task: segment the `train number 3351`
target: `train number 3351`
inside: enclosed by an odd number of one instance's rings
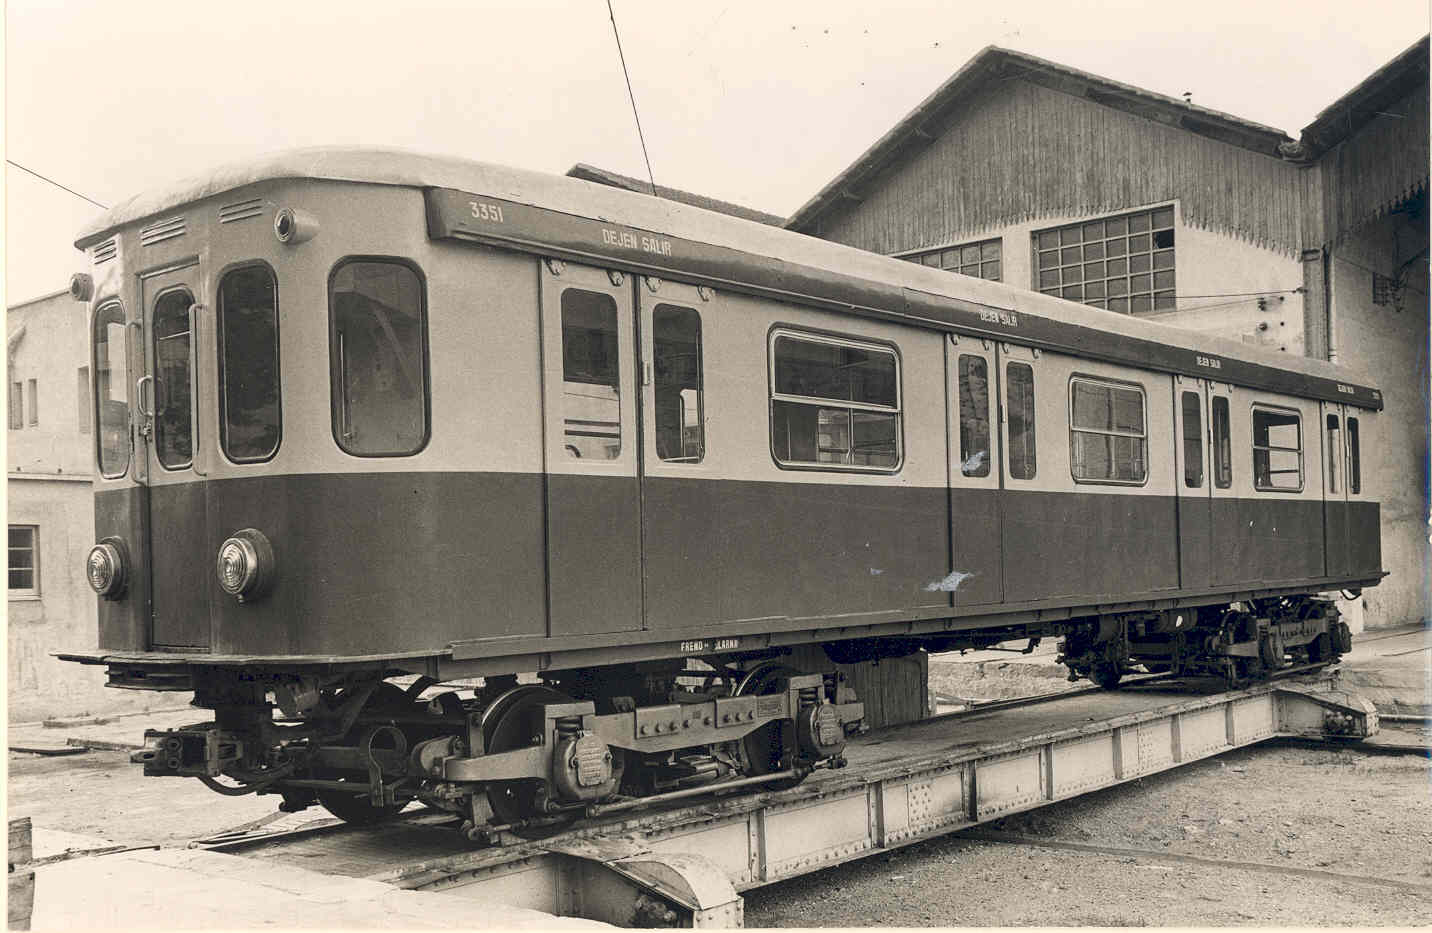
[[[469,201],[472,218],[499,223],[504,223],[502,208],[498,205],[475,201]]]

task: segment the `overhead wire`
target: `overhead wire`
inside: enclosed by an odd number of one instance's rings
[[[606,0],[622,68],[627,87],[644,159],[646,164],[652,195],[656,196],[657,192],[649,156],[630,79],[629,72],[625,60],[617,24],[611,0]]]
[[[8,158],[6,163],[67,192],[104,210],[109,210],[108,206],[38,172]]]

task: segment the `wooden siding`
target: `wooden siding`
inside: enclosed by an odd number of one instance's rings
[[[1429,173],[1429,89],[1425,83],[1358,130],[1353,136],[1331,149],[1318,160],[1317,171],[1308,173],[1304,189],[1304,243],[1308,248],[1333,245],[1364,224],[1396,208],[1402,201],[1427,188]]]
[[[1011,80],[975,97],[926,149],[895,166],[856,194],[863,198],[832,210],[814,232],[824,238],[881,253],[947,245],[997,227],[1038,218],[1090,215],[1181,199],[1183,224],[1219,231],[1259,245],[1291,253],[1299,248],[1301,200],[1305,197],[1303,175],[1313,174],[1301,167],[1020,80]]]

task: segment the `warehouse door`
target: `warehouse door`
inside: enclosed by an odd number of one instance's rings
[[[641,629],[640,526],[633,311],[629,276],[549,259],[541,265],[541,314],[549,615],[549,632],[554,636],[617,632]]]
[[[1212,560],[1213,554],[1210,456],[1207,383],[1204,379],[1174,375],[1174,403],[1176,474],[1178,511],[1179,585],[1184,589],[1208,587],[1212,582]]]

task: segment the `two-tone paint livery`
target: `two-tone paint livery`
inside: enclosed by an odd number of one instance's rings
[[[862,706],[830,671],[799,672],[778,660],[793,646],[824,644],[835,662],[1059,634],[1070,669],[1111,686],[1130,665],[1247,679],[1297,663],[1329,663],[1348,642],[1333,606],[1310,596],[1380,580],[1377,498],[1360,477],[1382,398],[1336,368],[877,256],[742,220],[586,182],[455,160],[371,150],[319,149],[254,161],[117,207],[77,241],[94,262],[74,291],[92,305],[99,540],[86,569],[100,597],[98,650],[64,657],[107,665],[113,686],[193,691],[215,722],[153,736],[141,758],[150,774],[191,774],[229,792],[281,792],[289,809],[318,800],[350,820],[377,817],[414,797],[528,831],[634,794],[685,793],[715,781],[794,779],[835,764]],[[425,700],[435,684],[480,676],[481,687]],[[384,680],[418,674],[406,691]]]

